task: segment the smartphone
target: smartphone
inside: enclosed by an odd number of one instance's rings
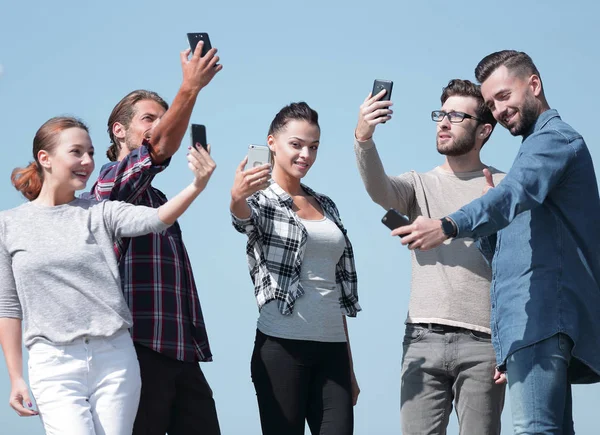
[[[410,221],[408,218],[397,211],[391,207],[382,219],[382,223],[387,226],[391,231],[402,226],[409,225]]]
[[[379,101],[389,101],[391,98],[393,86],[393,81],[376,79],[373,85],[372,96],[374,96],[381,92],[384,88],[387,91],[381,98]]]
[[[187,33],[188,39],[192,53],[193,54],[199,41],[203,41],[204,43],[201,54],[201,57],[204,57],[208,51],[212,48],[208,33]]]
[[[248,162],[246,166],[248,169],[270,163],[270,150],[267,146],[250,144],[248,148]]]
[[[200,144],[206,151],[207,149],[206,129],[204,125],[196,124],[191,124],[191,136],[192,146],[197,147],[197,144]]]

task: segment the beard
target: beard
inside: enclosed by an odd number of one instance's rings
[[[538,117],[538,111],[535,99],[531,98],[526,98],[522,106],[517,109],[520,115],[519,120],[516,124],[509,128],[505,123],[501,123],[502,126],[508,129],[512,136],[521,136],[527,134],[531,128],[535,123]]]
[[[140,138],[135,138],[131,131],[127,130],[125,134],[124,144],[126,147],[130,152],[138,148],[142,145],[143,140],[138,139]]]
[[[475,146],[476,132],[474,127],[463,134],[460,138],[453,137],[444,145],[440,144],[439,138],[437,141],[437,150],[440,154],[453,157],[460,156],[464,155],[470,152]]]

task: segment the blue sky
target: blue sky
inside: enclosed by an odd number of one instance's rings
[[[31,161],[31,143],[36,130],[46,119],[59,114],[74,114],[88,122],[97,152],[97,169],[105,162],[104,152],[109,143],[105,124],[112,108],[128,92],[139,87],[154,90],[171,102],[182,80],[178,53],[187,47],[186,32],[208,32],[225,68],[200,95],[191,120],[205,125],[218,167],[208,187],[180,222],[193,264],[215,360],[202,366],[213,389],[224,434],[260,434],[258,415],[249,369],[257,312],[244,252],[245,238],[232,229],[227,208],[234,171],[250,143],[265,143],[268,126],[278,109],[290,102],[304,100],[319,112],[322,131],[319,159],[304,182],[335,199],[356,251],[362,314],[348,322],[356,369],[362,392],[356,410],[356,434],[399,434],[399,398],[401,346],[410,285],[410,255],[379,221],[384,211],[369,200],[357,173],[353,150],[353,134],[359,106],[377,78],[393,80],[394,119],[377,129],[375,137],[388,174],[428,170],[443,162],[435,149],[435,127],[428,114],[439,107],[440,90],[452,78],[473,78],[474,67],[483,56],[503,48],[527,51],[540,69],[550,105],[584,136],[598,169],[600,165],[600,137],[596,104],[600,96],[596,83],[600,57],[593,35],[599,10],[596,2],[532,1],[479,2],[421,1],[305,1],[301,2],[251,1],[92,2],[34,2],[4,2],[0,10],[0,145],[4,155],[0,162],[0,209],[13,208],[24,201],[9,183],[10,171]],[[3,359],[0,363],[0,421],[3,433],[43,434],[39,419],[21,419],[8,407],[9,383]],[[574,387],[575,429],[580,433],[595,433],[599,385]],[[499,127],[482,151],[484,162],[507,171],[521,142]],[[155,185],[171,196],[190,181],[183,150],[173,158],[170,168],[155,179]],[[503,417],[503,434],[511,434],[509,402]],[[453,416],[449,433],[459,433]]]

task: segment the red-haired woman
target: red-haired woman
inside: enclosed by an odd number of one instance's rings
[[[162,231],[173,224],[205,187],[215,167],[207,151],[191,149],[188,155],[188,165],[194,174],[193,182],[169,202],[157,209],[117,202],[98,202],[76,198],[75,192],[84,188],[94,168],[93,148],[86,126],[75,118],[61,117],[51,119],[41,126],[33,141],[33,162],[25,168],[13,170],[12,183],[29,200],[27,204],[0,213],[0,338],[11,381],[10,404],[20,416],[35,415],[22,372],[22,338],[29,351],[29,378],[31,389],[47,434],[131,434],[140,395],[139,365],[128,329],[131,325],[131,315],[122,295],[116,257],[113,251],[114,239]]]

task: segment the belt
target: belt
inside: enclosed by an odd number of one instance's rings
[[[417,323],[416,325],[426,328],[434,332],[449,333],[457,332],[470,331],[468,329],[460,327],[448,325],[439,324],[435,323]]]

